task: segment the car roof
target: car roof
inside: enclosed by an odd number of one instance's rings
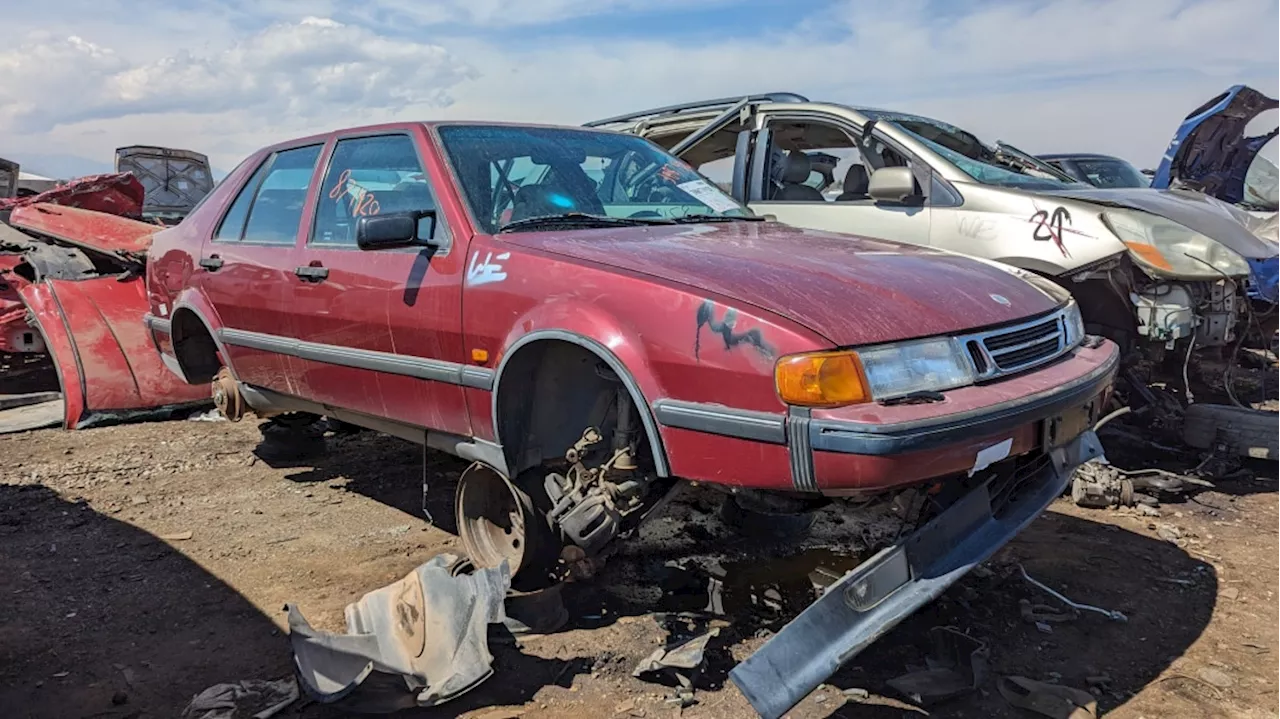
[[[288,139],[262,148],[258,152],[266,154],[280,150],[312,144],[322,143],[336,135],[358,135],[409,130],[415,127],[476,126],[507,127],[538,129],[552,129],[603,134],[622,134],[612,130],[579,126],[480,120],[438,120],[434,121],[406,121],[340,128],[310,135]]]

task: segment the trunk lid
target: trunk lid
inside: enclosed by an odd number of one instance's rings
[[[516,245],[651,276],[716,294],[791,319],[842,347],[948,334],[1012,322],[1054,309],[1068,298],[1066,291],[1048,283],[1033,284],[994,263],[936,249],[796,228],[776,223],[737,222],[733,223],[505,234],[502,238]]]
[[[149,146],[130,146],[116,149],[115,172],[133,174],[143,185],[145,192],[142,210],[143,215],[181,219],[214,187],[208,158],[200,153],[186,150]]]

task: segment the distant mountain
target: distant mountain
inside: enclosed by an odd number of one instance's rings
[[[32,153],[0,149],[0,156],[18,163],[23,171],[61,180],[88,175],[112,172],[114,167],[111,161],[104,162],[72,155],[51,153]]]

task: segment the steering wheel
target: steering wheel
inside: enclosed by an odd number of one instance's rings
[[[651,210],[641,210],[627,216],[630,218],[655,217],[659,218],[663,216],[659,212]]]

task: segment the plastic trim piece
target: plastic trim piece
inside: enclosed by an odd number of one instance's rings
[[[424,358],[310,342],[296,339],[242,330],[223,328],[217,333],[220,340],[227,344],[276,353],[329,364],[405,376],[492,391],[495,374],[493,370],[440,360]]]
[[[786,422],[790,465],[793,485],[797,491],[808,492],[818,492],[819,490],[814,472],[813,451],[811,444],[811,411],[807,408],[792,407]]]
[[[661,399],[654,402],[653,409],[658,420],[663,426],[776,444],[787,444],[786,420],[784,416],[770,413],[737,409],[724,406],[667,399]]]
[[[990,483],[981,485],[911,535],[859,565],[825,590],[822,596],[729,673],[730,677],[763,719],[778,719],[846,663],[919,608],[934,599],[973,568],[1005,545],[1062,493],[1075,466],[1103,454],[1095,433],[1088,431],[1067,446],[1054,450],[1047,464],[1023,483],[1014,503],[996,510],[992,508]]]

